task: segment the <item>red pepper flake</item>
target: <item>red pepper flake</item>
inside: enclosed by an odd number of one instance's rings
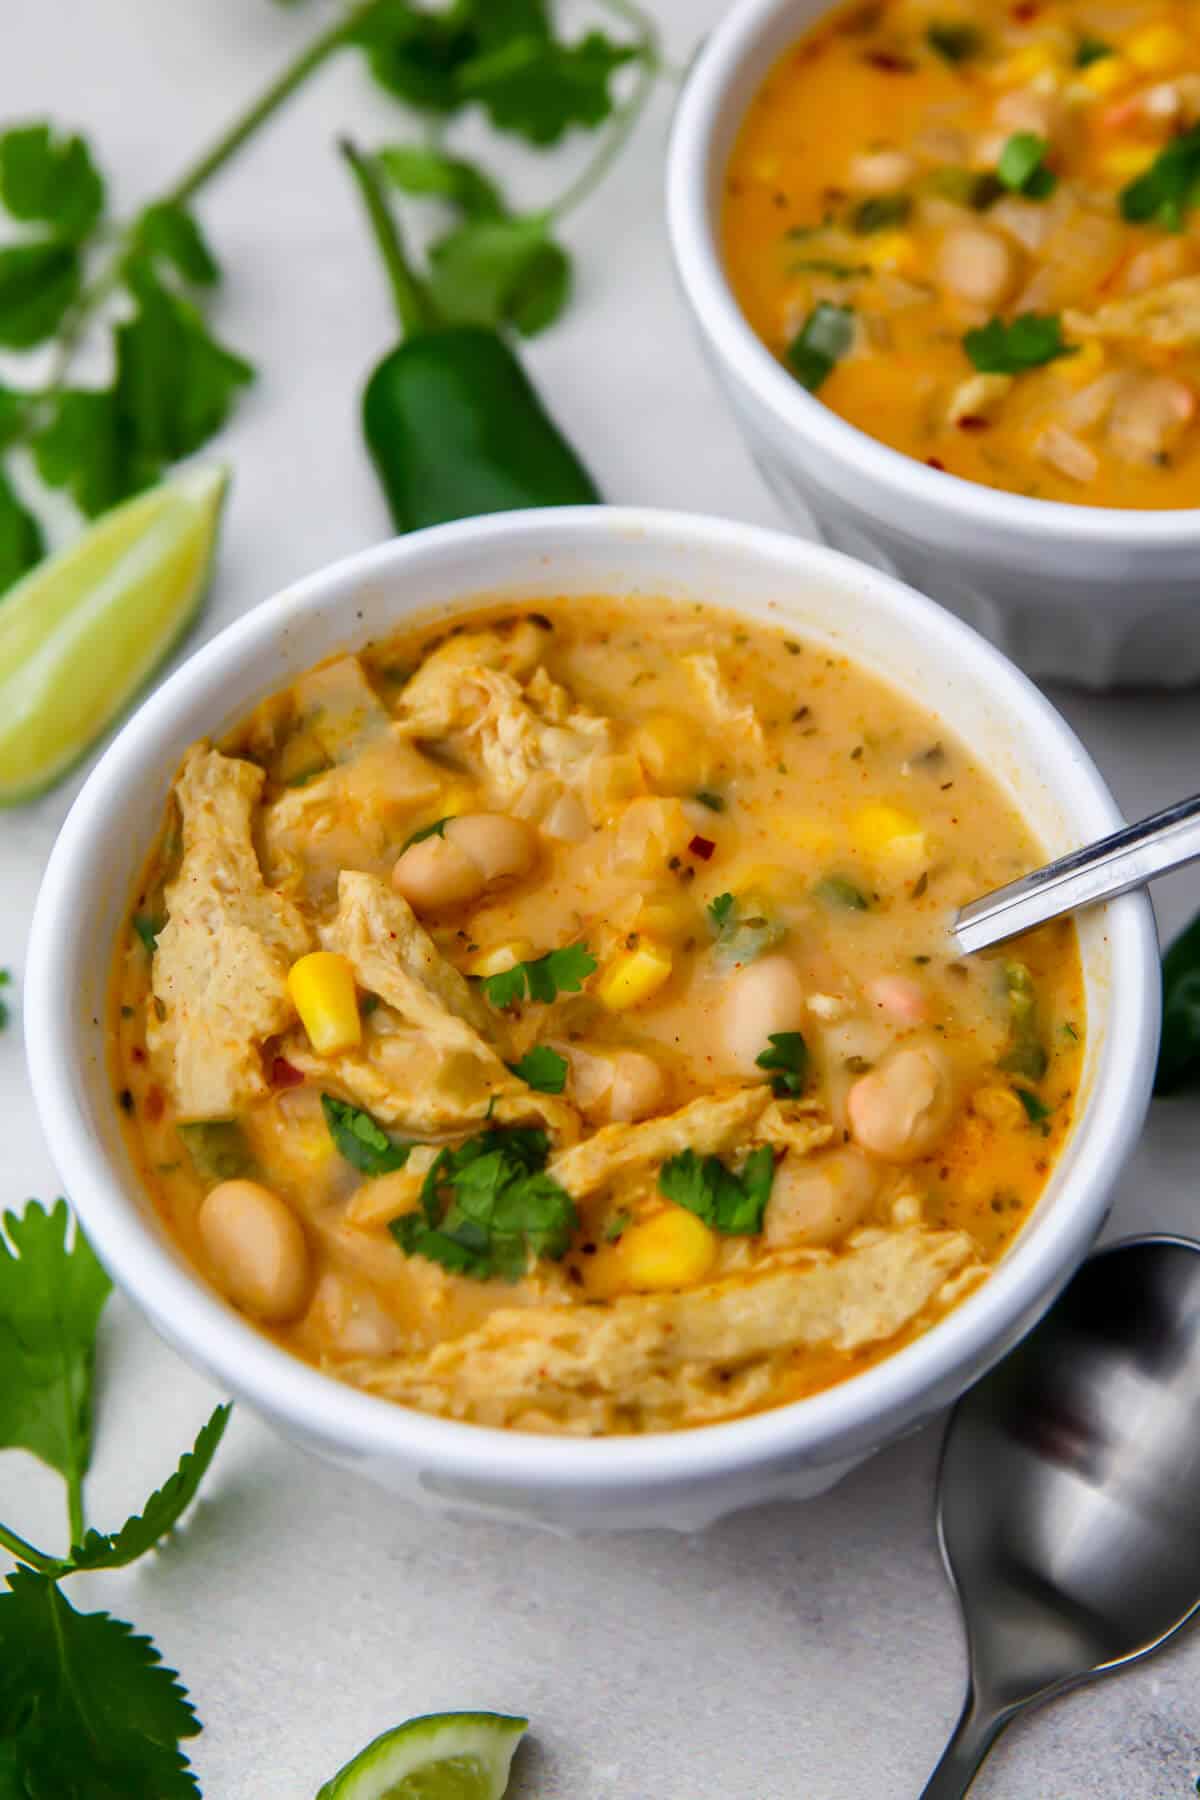
[[[916,66],[914,62],[895,52],[881,49],[865,52],[863,59],[868,65],[887,73],[906,74],[914,72]]]
[[[1013,5],[1010,10],[1010,15],[1015,22],[1022,23],[1028,23],[1038,16],[1041,7],[1033,0],[1019,0],[1018,4]]]
[[[144,1116],[149,1123],[156,1123],[162,1118],[165,1108],[165,1098],[161,1088],[152,1085],[147,1091],[143,1108]]]
[[[989,428],[990,423],[984,416],[967,414],[958,419],[957,424],[959,429],[966,432],[979,432]]]
[[[144,1064],[148,1058],[145,1049],[140,1046],[133,1046],[130,1052],[131,1060],[138,1064]]]
[[[305,1075],[282,1056],[276,1056],[272,1062],[270,1079],[273,1087],[284,1089],[293,1088],[304,1083]]]
[[[942,460],[934,456],[926,458],[926,465],[940,472],[945,472],[945,465]]]
[[[716,848],[715,842],[696,834],[690,841],[688,847],[689,853],[705,861],[711,860]]]

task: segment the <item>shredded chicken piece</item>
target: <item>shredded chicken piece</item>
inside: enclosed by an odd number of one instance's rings
[[[1081,440],[1058,424],[1051,424],[1041,432],[1035,444],[1035,451],[1041,458],[1070,479],[1083,483],[1092,481],[1099,472],[1099,460],[1096,454]]]
[[[1111,340],[1134,339],[1142,343],[1179,347],[1200,343],[1200,275],[1192,275],[1160,285],[1134,297],[1107,303],[1092,313],[1069,309],[1064,314],[1063,323],[1067,334],[1077,337]]]
[[[339,879],[337,916],[320,932],[324,947],[346,956],[361,987],[384,1001],[388,1010],[379,1020],[372,1014],[361,1049],[332,1058],[315,1056],[297,1034],[284,1045],[284,1056],[303,1072],[325,1080],[385,1121],[424,1134],[461,1132],[491,1117],[500,1122],[540,1120],[564,1143],[578,1136],[578,1114],[562,1099],[534,1092],[512,1072],[482,1034],[490,1019],[486,1005],[457,970],[442,957],[405,900],[375,876],[347,870]]]
[[[548,641],[546,628],[527,616],[508,625],[451,634],[424,658],[400,695],[397,714],[409,736],[434,738],[444,736],[461,721],[458,678],[470,669],[499,670],[519,680],[528,677],[538,665]]]
[[[603,1127],[586,1140],[552,1158],[547,1172],[577,1200],[599,1191],[619,1176],[630,1176],[689,1148],[700,1154],[715,1154],[743,1143],[771,1098],[769,1086],[755,1086],[697,1098],[677,1111],[634,1124],[616,1123]]]
[[[806,1155],[830,1142],[835,1132],[820,1102],[804,1100],[775,1100],[765,1107],[753,1129],[753,1142],[765,1143],[796,1156]]]
[[[294,1014],[285,984],[290,963],[311,947],[310,931],[297,908],[265,885],[252,840],[252,817],[265,780],[261,768],[200,745],[189,753],[175,786],[182,819],[183,851],[179,872],[164,894],[169,920],[159,935],[151,973],[155,1006],[148,1021],[147,1042],[182,1121],[227,1119],[268,1090],[261,1066],[261,1043],[288,1026]]]
[[[730,693],[716,656],[710,652],[701,652],[682,657],[681,662],[693,679],[716,725],[733,727],[743,732],[757,746],[762,744],[762,729],[752,703],[738,703]]]
[[[492,1313],[480,1327],[423,1355],[355,1359],[344,1364],[340,1373],[361,1387],[434,1413],[491,1425],[532,1429],[645,1430],[724,1415],[722,1390],[735,1384],[739,1411],[765,1393],[796,1346],[827,1346],[846,1353],[893,1337],[938,1299],[940,1289],[975,1259],[974,1245],[968,1234],[910,1229],[866,1238],[838,1256],[814,1254],[802,1265],[677,1294],[624,1298],[604,1307],[505,1308]]]

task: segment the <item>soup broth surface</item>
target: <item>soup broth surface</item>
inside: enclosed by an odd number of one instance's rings
[[[1110,507],[1181,508],[1200,506],[1200,34],[1195,5],[1125,0],[852,0],[823,17],[774,67],[751,106],[728,169],[722,236],[729,276],[750,324],[797,378],[851,424],[933,468],[1026,496]]]
[[[929,1328],[987,1277],[1029,1215],[1069,1130],[1080,1075],[1085,1001],[1073,926],[1050,926],[1003,955],[956,959],[945,935],[951,909],[1044,859],[985,768],[935,719],[839,654],[709,606],[599,597],[492,609],[330,661],[263,705],[222,744],[189,751],[118,949],[111,1018],[114,1074],[132,1155],[170,1232],[197,1270],[283,1346],[361,1388],[444,1416],[532,1431],[595,1434],[698,1426],[797,1398],[844,1380]]]

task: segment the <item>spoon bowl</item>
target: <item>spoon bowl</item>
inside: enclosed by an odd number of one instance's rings
[[[947,1429],[940,1469],[938,1519],[943,1556],[962,1608],[972,1669],[968,1697],[956,1731],[921,1800],[960,1800],[998,1734],[1021,1709],[1153,1651],[1193,1616],[1200,1601],[1200,1246],[1180,1237],[1152,1237],[1121,1242],[1089,1258],[1036,1330],[956,1405]]]

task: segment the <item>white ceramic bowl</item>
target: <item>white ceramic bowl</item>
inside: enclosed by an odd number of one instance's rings
[[[298,1442],[413,1499],[562,1528],[696,1526],[752,1502],[819,1491],[878,1446],[913,1428],[951,1400],[1029,1327],[1079,1263],[1104,1218],[1108,1196],[1143,1121],[1156,1045],[1159,981],[1152,913],[1145,896],[1128,896],[1083,923],[1090,1028],[1079,1121],[1035,1216],[992,1279],[934,1330],[878,1367],[824,1394],[741,1421],[670,1435],[585,1442],[523,1435],[437,1420],[352,1390],[278,1349],[214,1294],[180,1257],[159,1225],[123,1149],[102,1024],[115,936],[181,754],[196,737],[219,734],[317,660],[418,619],[435,619],[488,598],[604,593],[644,595],[649,619],[660,594],[712,601],[839,648],[910,694],[981,754],[1052,853],[1113,829],[1120,815],[1085,750],[1047,701],[989,645],[948,614],[891,578],[791,536],[669,513],[600,508],[503,515],[435,530],[365,551],[265,602],[202,649],[140,709],[99,763],[70,814],[52,855],[37,905],[26,973],[27,1048],[38,1110],[67,1191],[104,1263],[168,1342]]]
[[[811,518],[826,541],[912,581],[967,620],[1032,673],[1096,687],[1187,684],[1200,679],[1199,581],[1200,509],[1157,513],[1094,508],[1022,498],[937,472],[866,435],[805,391],[774,358],[746,322],[724,274],[717,238],[727,160],[750,102],[773,63],[828,6],[827,0],[739,0],[708,39],[685,83],[674,122],[668,160],[667,221],[678,274],[711,362],[762,472],[787,515],[804,525]]]

